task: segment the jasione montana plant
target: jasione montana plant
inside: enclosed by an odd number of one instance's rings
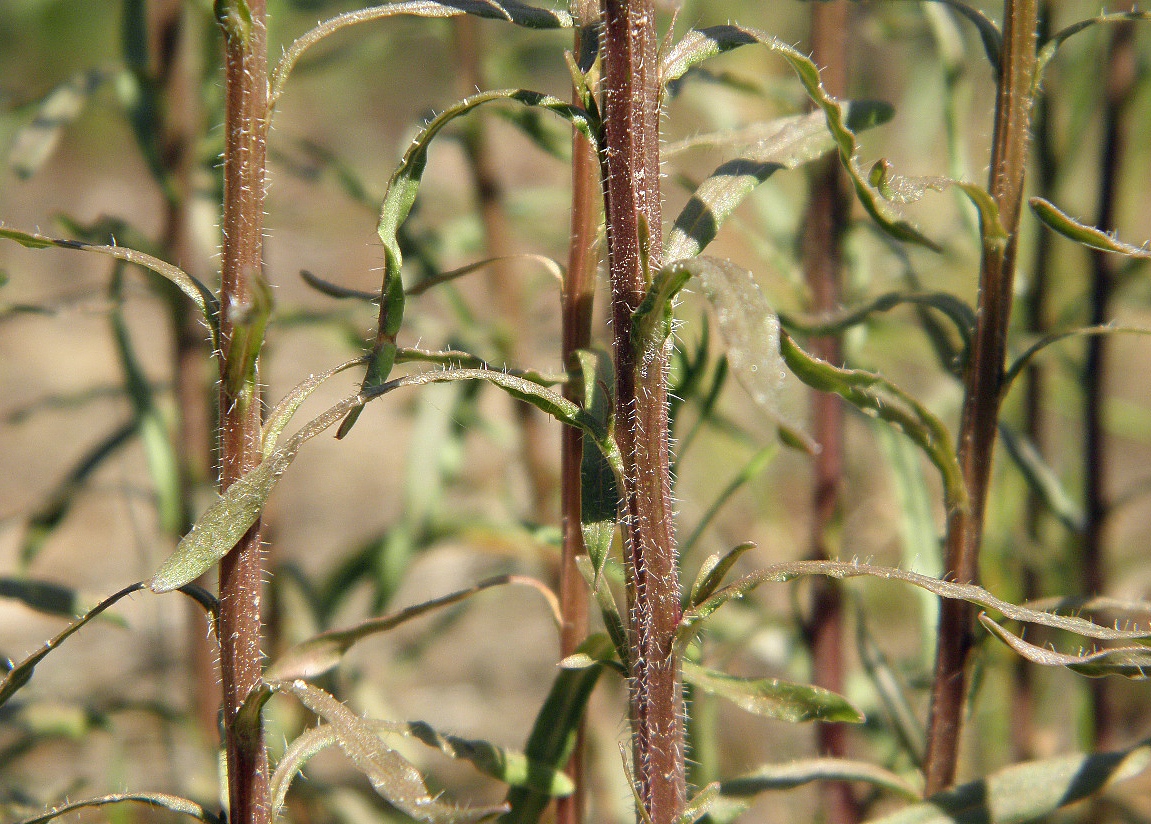
[[[1005,1],[1001,25],[961,0],[947,0],[933,19],[974,24],[994,77],[996,99],[988,186],[949,177],[903,177],[884,159],[865,169],[857,133],[893,118],[886,103],[850,99],[821,15],[846,14],[846,3],[812,3],[818,59],[761,30],[730,23],[678,33],[651,0],[586,2],[558,11],[507,0],[407,0],[338,14],[292,42],[270,68],[265,0],[216,0],[212,17],[223,52],[223,148],[220,280],[215,288],[180,267],[180,222],[188,194],[187,154],[197,130],[179,131],[179,105],[164,66],[172,44],[148,29],[158,12],[142,1],[123,4],[126,77],[134,84],[124,103],[150,170],[163,189],[173,231],[149,253],[118,244],[134,232],[127,222],[72,227],[73,240],[2,226],[0,235],[31,249],[81,250],[113,259],[112,315],[135,416],[119,438],[167,439],[152,388],[135,367],[120,307],[127,263],[154,273],[178,289],[175,329],[190,305],[205,331],[217,381],[219,497],[201,512],[173,491],[168,523],[192,522],[154,575],[99,602],[29,657],[9,665],[0,686],[0,703],[17,707],[37,665],[87,623],[133,592],[182,592],[203,609],[218,647],[224,787],[220,801],[133,790],[58,804],[45,812],[12,809],[14,821],[43,822],[77,809],[135,801],[214,823],[259,824],[294,816],[307,760],[330,747],[342,751],[394,814],[418,821],[540,821],[552,804],[557,821],[590,820],[583,728],[589,700],[598,682],[618,676],[627,683],[627,744],[620,748],[637,820],[662,824],[733,820],[760,793],[816,781],[863,783],[872,795],[847,794],[835,824],[858,818],[880,794],[906,801],[876,821],[1021,821],[1042,816],[1145,767],[1151,746],[1025,762],[960,787],[954,787],[977,622],[1026,659],[1091,675],[1142,677],[1151,659],[1138,640],[1151,634],[1000,599],[979,586],[982,538],[1003,397],[1041,351],[1058,339],[1116,331],[1098,325],[1053,333],[1024,348],[1009,346],[1029,144],[1045,71],[1066,39],[1097,24],[1132,25],[1143,13],[1106,13],[1040,37],[1039,0]],[[310,440],[328,432],[344,439],[375,401],[437,383],[491,384],[561,424],[559,560],[556,585],[517,573],[499,575],[423,603],[318,634],[265,656],[261,595],[269,573],[261,519],[272,491]],[[263,398],[259,365],[275,302],[264,263],[265,203],[276,110],[308,51],[327,38],[396,16],[486,19],[531,30],[571,29],[572,47],[561,55],[572,78],[568,99],[529,89],[479,89],[424,121],[388,181],[378,213],[383,270],[379,291],[364,294],[311,274],[305,278],[322,293],[374,303],[375,327],[359,356],[309,377],[274,402]],[[691,576],[681,576],[673,486],[673,416],[690,402],[711,416],[727,373],[737,378],[788,447],[825,463],[837,431],[817,426],[815,437],[783,410],[784,385],[797,380],[866,414],[919,450],[938,471],[944,516],[942,578],[836,557],[824,534],[812,560],[780,562],[734,579],[733,569],[751,543],[708,557]],[[863,714],[832,688],[725,673],[708,653],[707,621],[721,608],[767,583],[863,576],[910,585],[942,599],[929,719],[921,746],[900,722],[897,694],[885,693],[907,759],[878,764],[833,755],[702,780],[709,744],[703,709],[712,695],[762,717],[833,724],[863,722]],[[502,108],[540,146],[555,148],[540,118],[552,118],[571,132],[571,242],[566,264],[524,255],[560,275],[563,371],[556,374],[458,349],[421,349],[410,300],[509,259],[503,254],[450,272],[435,271],[411,223],[434,141],[489,108]],[[361,717],[339,699],[333,673],[354,644],[493,588],[525,584],[543,595],[561,631],[560,666],[521,751],[450,734],[421,722]],[[915,286],[846,304],[833,295],[808,313],[779,313],[751,272],[732,260],[703,254],[739,205],[777,172],[815,163],[805,261],[837,278],[851,205],[856,201],[892,250],[944,248],[898,210],[931,190],[955,189],[974,208],[981,252],[977,303]],[[808,111],[690,140],[690,148],[713,146],[724,158],[666,222],[661,129],[669,103],[689,81],[736,82],[702,68],[707,60],[745,46],[762,49],[791,69]],[[952,433],[928,405],[875,371],[844,366],[838,336],[904,304],[916,310],[964,395],[958,430]],[[508,785],[502,802],[472,805],[452,801],[409,761],[408,738]],[[49,98],[21,150],[29,175],[42,160],[35,149],[66,124],[99,78],[90,75]],[[1093,249],[1138,259],[1151,254],[1069,217],[1048,199],[1034,198],[1031,210],[1048,228]],[[685,289],[704,295],[727,351],[715,368],[703,342],[694,353],[675,307]],[[262,714],[274,694],[291,699],[318,719],[270,758]],[[1026,641],[1005,619],[1119,644],[1087,653],[1065,654]],[[75,598],[27,575],[4,577],[4,593],[39,608],[74,614]],[[295,414],[328,380],[351,370],[362,376],[356,391],[299,426]],[[595,281],[600,257],[607,263],[611,354],[593,346]],[[775,453],[771,443],[714,505],[762,471]],[[164,6],[171,24],[190,25],[203,10],[192,3]],[[1059,502],[1032,459],[1028,479],[1052,508]],[[318,612],[330,621],[341,593],[333,586]],[[862,655],[878,684],[882,660]],[[196,582],[215,569],[217,593]],[[590,629],[589,603],[602,621]]]

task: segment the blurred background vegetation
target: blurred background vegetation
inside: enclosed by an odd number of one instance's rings
[[[211,454],[177,389],[190,385],[210,404],[212,372],[170,291],[155,279],[88,257],[5,246],[0,253],[0,596],[0,654],[18,660],[62,628],[60,616],[154,572],[188,522],[214,498]],[[277,489],[266,515],[271,574],[265,606],[271,654],[324,628],[342,626],[512,571],[553,581],[558,558],[558,428],[489,388],[451,383],[376,403],[346,442],[317,438]],[[339,35],[302,62],[279,106],[272,137],[266,270],[277,302],[261,373],[268,399],[358,353],[375,320],[373,307],[317,293],[299,271],[357,290],[378,290],[382,257],[374,229],[385,182],[420,122],[475,88],[524,87],[568,97],[570,32],[525,32],[485,21],[396,18]],[[221,135],[220,45],[207,2],[188,2],[177,68],[188,81],[173,110],[185,114],[186,168],[156,163],[157,135],[141,124],[142,101],[171,79],[153,65],[134,65],[124,17],[146,4],[55,0],[5,0],[0,11],[0,219],[10,226],[152,249],[210,282],[216,265]],[[984,586],[1006,600],[1081,593],[1095,572],[1103,593],[1127,600],[1151,599],[1147,554],[1151,452],[1151,353],[1140,336],[1109,336],[1108,370],[1093,383],[1082,341],[1064,343],[1043,354],[1038,418],[1030,419],[1022,383],[1007,399],[1003,425],[1034,441],[1043,459],[1026,473],[1005,453],[997,455],[984,557]],[[211,676],[196,668],[206,630],[179,600],[136,596],[39,669],[34,684],[0,713],[0,810],[46,807],[68,796],[149,787],[209,801],[217,796]],[[554,674],[558,640],[545,603],[526,587],[496,590],[358,646],[325,685],[369,716],[427,721],[439,729],[520,748]],[[707,522],[681,561],[689,582],[704,557],[750,539],[758,544],[740,567],[805,557],[810,527],[810,458],[774,444],[775,431],[723,371],[703,302],[688,296],[679,312],[674,436],[681,543]],[[865,164],[884,157],[904,174],[948,174],[983,183],[988,163],[994,84],[976,29],[942,5],[897,0],[851,4],[849,97],[892,102],[895,119],[861,135]],[[564,260],[568,237],[568,131],[552,121],[526,122],[493,110],[474,115],[437,142],[405,243],[416,280],[494,254],[533,252]],[[847,697],[869,716],[848,738],[851,756],[911,772],[925,715],[936,604],[889,583],[850,583]],[[850,414],[836,554],[938,575],[942,504],[936,475],[911,445],[864,416]],[[560,371],[558,283],[539,266],[517,260],[441,287],[409,305],[415,346],[464,348],[493,362]],[[981,644],[962,773],[979,776],[1020,758],[1093,747],[1092,684],[1067,671],[1026,671],[995,642]],[[1068,41],[1047,74],[1029,187],[1089,222],[1099,209],[1107,58],[1114,31],[1099,26]],[[914,286],[974,300],[980,252],[973,214],[959,196],[945,191],[907,208],[943,252],[898,248],[874,232],[858,208],[847,239],[843,304]],[[683,82],[667,107],[665,144],[806,110],[806,99],[788,66],[765,51],[746,50]],[[799,170],[776,173],[737,212],[711,251],[748,266],[779,310],[802,313],[810,305],[797,254],[808,180]],[[766,589],[715,617],[706,654],[736,672],[810,680],[810,657],[800,629],[809,598],[804,584]],[[1038,333],[1091,323],[1092,257],[1025,218],[1014,350]],[[879,371],[917,396],[954,428],[962,389],[941,363],[924,317],[905,307],[873,318],[844,337],[846,362]],[[729,776],[815,752],[809,727],[761,719],[701,697],[697,776]],[[1137,76],[1122,109],[1123,155],[1111,226],[1134,243],[1149,236],[1150,35],[1139,31],[1131,48]],[[622,684],[605,680],[590,709],[593,821],[630,821],[631,801],[615,744],[626,728]],[[400,821],[337,756],[318,758],[288,811],[295,821]],[[808,48],[809,3],[688,0],[660,7],[677,30],[737,20]],[[1107,450],[1103,555],[1084,571],[1086,398],[1098,403]],[[1139,264],[1116,265],[1105,319],[1151,327],[1151,282]],[[1112,678],[1110,744],[1145,737],[1151,715],[1145,687]],[[351,2],[283,0],[271,3],[270,53]],[[684,148],[664,161],[669,217],[718,160],[706,149]],[[446,761],[410,753],[455,799],[499,800],[500,787]],[[763,798],[743,821],[814,820],[817,790],[804,788]],[[269,740],[274,749],[305,720],[278,698],[270,705]],[[1051,2],[1051,30],[1099,12],[1098,2]],[[780,403],[793,419],[804,420],[810,396],[795,383]],[[1122,808],[1132,821],[1151,817],[1149,797],[1129,794]],[[318,410],[346,394],[352,378],[317,392]],[[891,712],[892,682],[908,701],[909,723]],[[172,202],[181,203],[183,233],[172,235]],[[1034,503],[1035,477],[1048,485],[1047,506]],[[151,819],[150,811],[116,810],[116,820]],[[1045,294],[1037,317],[1027,315],[1038,283]],[[997,3],[973,3],[995,18]]]

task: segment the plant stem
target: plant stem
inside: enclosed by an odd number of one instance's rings
[[[827,157],[815,165],[809,187],[810,195],[802,238],[802,259],[815,313],[828,315],[840,307],[843,239],[852,201],[839,158]],[[829,537],[839,518],[840,491],[843,479],[843,405],[838,395],[816,392],[812,399],[813,436],[822,449],[814,458],[813,510],[809,556],[817,561],[831,558]],[[814,684],[841,693],[844,685],[843,637],[844,633],[844,608],[841,588],[835,581],[820,578],[815,582],[809,622],[805,629],[812,655]],[[811,27],[812,58],[821,69],[821,81],[830,95],[846,96],[847,30],[850,10],[845,0],[813,4]],[[861,814],[850,784],[844,781],[824,784],[822,799],[828,824],[855,824]],[[815,729],[819,754],[841,758],[846,756],[846,730],[843,724],[818,723]],[[839,336],[821,336],[809,340],[812,354],[835,365],[843,362]]]
[[[662,346],[649,364],[639,362],[631,340],[632,314],[638,307],[651,275],[660,265],[662,248],[659,149],[659,85],[653,0],[604,0],[605,76],[603,169],[617,385],[615,434],[624,458],[624,485],[621,516],[624,527],[631,652],[630,711],[634,734],[633,753],[638,796],[654,824],[675,823],[685,806],[685,784],[682,717],[683,695],[673,644],[680,616],[680,596],[670,488],[667,392],[668,351]],[[644,259],[650,260],[650,270],[645,272]]]
[[[1088,339],[1083,381],[1084,397],[1085,522],[1081,578],[1084,595],[1102,595],[1106,586],[1106,560],[1104,556],[1104,537],[1108,512],[1106,482],[1109,464],[1103,417],[1108,363],[1106,336],[1093,336]],[[1104,84],[1105,102],[1103,121],[1104,130],[1099,182],[1098,209],[1095,226],[1110,231],[1115,226],[1117,193],[1125,148],[1123,129],[1124,114],[1135,87],[1137,71],[1134,43],[1135,27],[1131,20],[1115,26],[1106,59]],[[1113,258],[1104,252],[1092,252],[1091,325],[1100,325],[1107,321],[1116,275]],[[1115,745],[1116,730],[1107,685],[1102,678],[1091,682],[1095,750]]]
[[[262,244],[265,186],[267,113],[266,0],[239,0],[221,9],[225,44],[225,141],[222,281],[221,286],[221,390],[219,415],[220,485],[223,491],[260,462],[260,403],[257,377],[246,378],[236,391],[228,390],[228,362],[245,354],[242,347],[230,352],[230,344],[245,309],[253,303],[254,280],[262,275]],[[237,714],[251,690],[259,684],[262,670],[260,594],[263,573],[259,520],[220,563],[220,638],[231,823],[236,824],[268,824],[270,816],[267,757],[261,729],[255,736],[238,736],[235,724]]]
[[[590,346],[597,263],[597,256],[594,252],[598,222],[597,195],[597,159],[592,145],[573,127],[572,149],[571,237],[562,300],[562,362],[570,366],[574,351]],[[581,527],[582,505],[581,469],[583,446],[582,431],[574,427],[563,427],[561,434],[561,465],[560,486],[562,545],[558,587],[563,624],[560,635],[560,656],[572,655],[588,633],[588,608],[586,587],[576,565],[576,558],[586,553]],[[556,800],[556,824],[578,824],[584,820],[588,792],[584,778],[584,730],[581,724],[574,750],[566,769],[575,786],[572,795]],[[583,34],[581,27],[592,25],[600,17],[595,2],[575,3],[577,22],[573,52],[579,55]],[[565,387],[565,397],[580,402],[584,401],[576,386],[570,384]],[[576,103],[582,103],[573,89]]]
[[[977,582],[979,575],[978,557],[995,441],[1018,245],[1018,231],[1032,107],[1032,84],[1035,71],[1038,0],[1005,0],[1004,39],[997,92],[989,188],[1009,237],[1006,245],[997,245],[984,237],[976,327],[970,360],[965,369],[965,394],[959,433],[959,459],[970,500],[969,507],[948,512],[944,570],[956,582]],[[925,760],[926,794],[930,795],[951,785],[955,778],[968,680],[968,661],[973,642],[973,608],[964,601],[942,602]]]

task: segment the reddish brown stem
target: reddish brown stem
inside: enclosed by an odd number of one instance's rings
[[[1103,417],[1108,361],[1106,336],[1089,337],[1084,373],[1085,525],[1082,555],[1082,587],[1086,596],[1102,594],[1106,586],[1106,564],[1104,542],[1108,508],[1106,484],[1109,463]],[[1133,21],[1116,25],[1109,48],[1104,85],[1105,95],[1103,150],[1100,165],[1098,212],[1095,225],[1106,231],[1115,227],[1117,194],[1125,147],[1123,128],[1124,114],[1135,86],[1137,72]],[[1091,325],[1100,325],[1107,321],[1116,274],[1113,256],[1095,251],[1092,255]],[[1095,748],[1104,749],[1115,745],[1116,732],[1109,692],[1103,678],[1091,683]]]
[[[1005,246],[984,239],[976,327],[970,360],[965,369],[965,395],[959,433],[959,459],[969,496],[969,506],[948,513],[944,568],[948,576],[959,582],[977,582],[979,575],[979,552],[997,425],[1018,242],[1018,230],[1029,136],[1033,80],[1035,72],[1038,0],[1006,0],[1003,48],[998,82],[989,188],[1009,237]],[[973,610],[966,602],[947,600],[941,604],[938,639],[925,763],[926,793],[930,795],[951,785],[955,779],[968,681],[968,661],[973,642]]]
[[[839,307],[842,263],[842,240],[849,216],[851,197],[839,158],[829,157],[816,164],[810,183],[810,196],[802,239],[802,258],[815,313],[833,313]],[[843,473],[843,405],[838,395],[816,392],[812,398],[813,435],[822,448],[814,460],[813,511],[809,555],[816,560],[830,559],[829,535],[839,518],[839,502]],[[835,581],[820,579],[815,584],[807,633],[813,661],[813,679],[816,685],[841,693],[844,686],[843,638],[844,634],[844,610],[841,590]],[[813,4],[812,11],[812,58],[821,70],[821,80],[829,95],[846,96],[847,31],[850,10],[845,0]],[[831,782],[824,786],[822,798],[829,824],[855,824],[861,813],[849,782]],[[842,758],[846,756],[846,731],[843,724],[818,723],[816,732],[819,754]],[[810,339],[811,353],[832,364],[842,362],[840,339],[836,335]]]
[[[603,168],[617,385],[616,435],[624,460],[624,486],[621,513],[624,528],[631,652],[630,711],[634,734],[633,753],[638,795],[654,824],[670,824],[678,819],[686,802],[682,721],[683,696],[673,641],[680,616],[679,585],[670,490],[667,390],[667,350],[663,346],[649,363],[640,363],[631,339],[632,317],[644,294],[650,274],[660,266],[662,248],[659,152],[659,82],[654,8],[651,0],[604,0],[605,76]],[[643,257],[649,258],[650,271],[644,271]]]
[[[222,491],[260,463],[260,409],[258,380],[252,377],[230,392],[227,379],[229,361],[245,353],[229,351],[239,314],[253,302],[253,280],[261,274],[267,126],[266,0],[247,0],[250,22],[229,2],[222,26],[225,37],[225,141],[222,279],[221,286],[221,389],[219,417],[220,486]],[[260,603],[262,571],[260,526],[258,521],[220,563],[220,616],[221,664],[231,820],[235,824],[268,824],[270,816],[267,757],[261,729],[256,735],[238,735],[235,722],[238,711],[261,677],[261,626]]]
[[[598,195],[597,160],[593,147],[579,132],[572,129],[572,159],[571,237],[562,301],[562,354],[564,363],[570,365],[575,351],[590,346],[597,259],[594,250],[598,219],[597,199]],[[562,657],[572,655],[588,633],[588,608],[586,587],[576,565],[576,558],[586,553],[581,527],[582,500],[581,467],[583,448],[582,430],[565,426],[561,433],[560,505],[563,541],[559,577],[559,598],[563,623],[560,635],[560,653]],[[566,769],[576,788],[572,794],[556,801],[556,824],[578,824],[584,820],[587,796],[583,765],[584,737],[582,723],[574,750]],[[599,16],[595,3],[584,2],[577,7],[578,24],[589,25]],[[574,384],[565,387],[565,396],[576,401],[584,401]],[[580,54],[581,32],[577,27],[573,52]]]

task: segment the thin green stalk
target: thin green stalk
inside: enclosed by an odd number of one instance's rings
[[[562,355],[564,364],[570,364],[576,350],[588,347],[591,340],[597,259],[594,249],[598,223],[597,160],[593,146],[576,130],[572,129],[572,156],[571,236],[562,300]],[[586,553],[581,528],[582,499],[581,472],[584,433],[575,427],[563,427],[561,434],[560,502],[561,508],[562,548],[558,585],[562,622],[560,637],[560,657],[572,655],[588,633],[588,595],[575,559]],[[574,751],[566,769],[576,788],[571,795],[556,801],[556,824],[578,824],[585,819],[587,790],[584,774],[584,732],[581,724]],[[577,22],[573,53],[580,54],[582,27],[598,20],[599,11],[595,1],[581,0],[572,6]],[[564,389],[565,397],[575,401],[582,401],[576,386],[569,384]],[[576,102],[580,103],[578,90],[573,90]]]
[[[1084,399],[1084,470],[1085,517],[1081,577],[1083,593],[1088,596],[1104,594],[1106,586],[1105,530],[1109,507],[1106,488],[1109,462],[1103,419],[1108,365],[1107,336],[1093,336],[1088,339],[1083,381]],[[1100,162],[1098,209],[1095,225],[1104,230],[1115,229],[1116,203],[1125,150],[1124,115],[1136,84],[1137,58],[1134,47],[1135,26],[1131,20],[1116,25],[1113,31],[1105,66],[1102,156]],[[1091,326],[1107,323],[1116,276],[1114,257],[1097,250],[1092,253]],[[1106,681],[1099,678],[1091,683],[1094,747],[1103,750],[1116,744],[1115,720]]]
[[[1018,231],[1028,146],[1036,56],[1038,0],[1005,0],[1004,39],[997,92],[989,187],[1009,238],[1005,245],[984,238],[976,327],[970,360],[965,369],[965,394],[959,433],[959,459],[970,501],[968,506],[948,513],[944,568],[948,577],[960,582],[976,582],[979,577],[979,552],[996,435],[1018,244]],[[930,795],[951,785],[955,780],[963,715],[969,678],[968,661],[973,642],[973,608],[964,602],[945,602],[941,606],[925,763],[926,793]]]
[[[802,260],[815,314],[835,313],[841,304],[842,241],[850,213],[852,199],[841,163],[833,156],[816,163],[809,185],[810,196],[802,238]],[[832,557],[831,536],[840,518],[840,492],[843,481],[843,438],[844,412],[841,399],[832,393],[814,393],[812,400],[813,437],[822,447],[814,459],[813,502],[809,558],[826,561]],[[805,629],[812,656],[814,684],[841,694],[844,687],[844,603],[839,583],[826,578],[815,583],[811,605],[811,616]],[[846,0],[812,4],[811,34],[812,58],[821,68],[822,83],[831,96],[847,96],[847,34],[850,11]],[[822,789],[822,800],[828,824],[853,824],[860,819],[860,809],[849,782],[827,782]],[[841,758],[847,755],[845,725],[819,722],[816,727],[818,754]],[[842,364],[842,348],[839,336],[819,336],[808,341],[811,353],[828,362]]]
[[[645,363],[632,344],[632,315],[640,304],[653,271],[659,268],[662,247],[659,148],[659,85],[654,6],[652,0],[604,0],[604,147],[602,155],[616,367],[616,437],[624,459],[624,487],[621,514],[624,530],[631,649],[630,712],[633,729],[633,757],[637,796],[654,824],[673,824],[685,807],[685,789],[682,684],[673,642],[680,617],[680,598],[669,465],[667,386],[668,351],[663,346]]]
[[[219,415],[220,487],[224,490],[261,462],[259,389],[255,366],[234,361],[249,358],[249,347],[231,345],[244,330],[245,314],[258,301],[258,279],[262,278],[262,245],[265,185],[267,113],[266,0],[236,0],[216,6],[225,44],[225,139],[222,277],[221,284],[221,390]],[[261,728],[248,736],[237,731],[236,716],[249,694],[260,682],[262,668],[260,600],[263,571],[259,520],[220,562],[220,616],[221,664],[231,820],[235,824],[268,824],[270,817],[267,757]]]

